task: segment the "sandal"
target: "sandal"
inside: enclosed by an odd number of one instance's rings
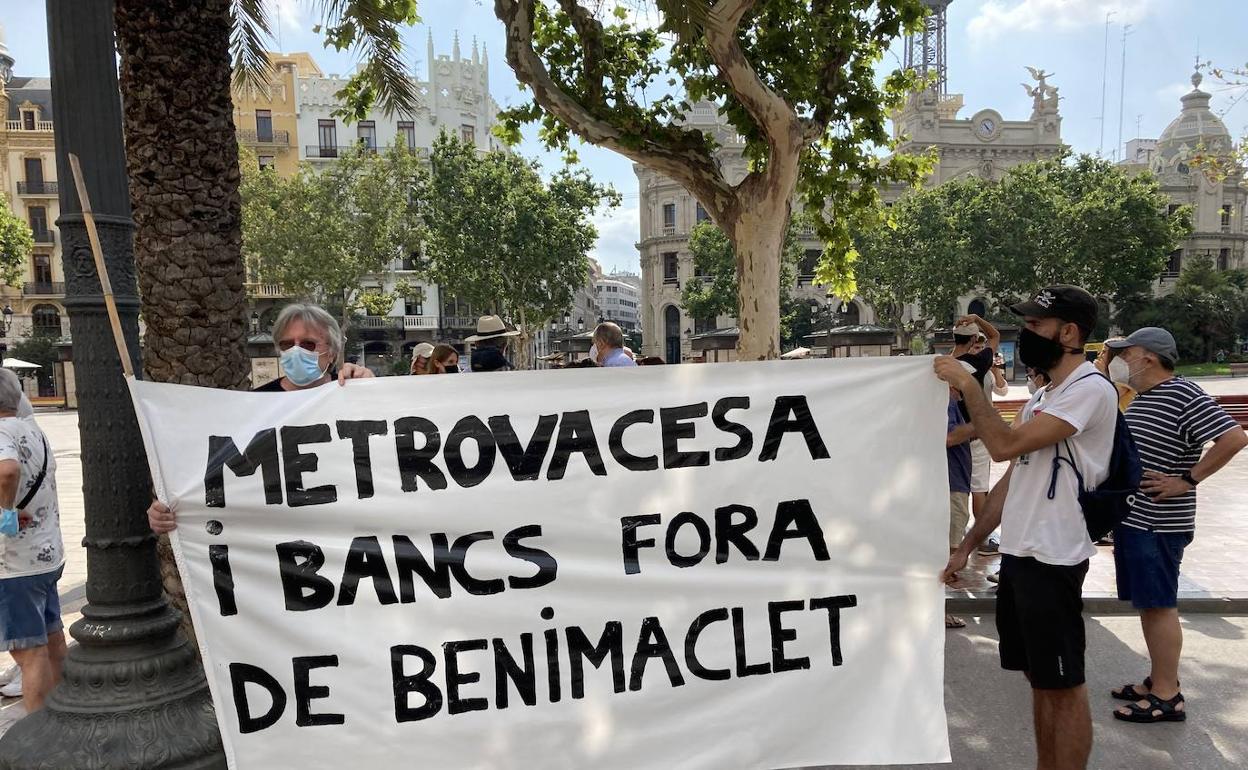
[[[1178,708],[1184,704],[1184,696],[1180,693],[1170,699],[1163,700],[1151,694],[1144,699],[1148,702],[1148,707],[1141,707],[1136,703],[1127,704],[1128,714],[1123,714],[1119,709],[1113,712],[1114,717],[1119,720],[1138,723],[1177,722],[1185,721],[1187,716],[1184,708]]]
[[[1136,685],[1132,683],[1124,685],[1117,690],[1111,690],[1111,697],[1121,700],[1135,702],[1146,700],[1148,695],[1136,690]],[[1142,686],[1151,692],[1152,686],[1151,677],[1146,676],[1142,682]]]
[[[1123,686],[1116,691],[1111,690],[1111,697],[1116,699],[1134,702],[1146,700],[1148,695],[1137,690],[1134,684],[1128,684]],[[1142,686],[1151,692],[1152,684],[1150,676],[1146,676],[1142,682]]]
[[[962,619],[956,616],[947,614],[945,618],[945,629],[954,629],[963,628],[966,626],[966,622]]]

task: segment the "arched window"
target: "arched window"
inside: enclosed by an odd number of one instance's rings
[[[669,305],[664,312],[664,332],[665,346],[664,350],[667,363],[672,364],[677,364],[681,362],[681,349],[680,310],[674,305]]]
[[[60,337],[62,333],[61,320],[58,309],[51,305],[37,305],[32,310],[32,323],[35,334]]]
[[[978,298],[971,301],[968,306],[968,314],[977,315],[983,317],[987,315],[987,303],[982,299]]]
[[[860,309],[854,301],[844,302],[844,309],[840,315],[839,321],[841,326],[854,326],[860,324]]]

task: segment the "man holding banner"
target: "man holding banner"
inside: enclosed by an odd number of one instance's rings
[[[1086,767],[1093,737],[1084,671],[1085,634],[1082,613],[1082,585],[1095,549],[1090,539],[1079,501],[1079,483],[1071,469],[1054,470],[1058,451],[1074,463],[1091,489],[1107,478],[1116,425],[1117,392],[1083,355],[1083,347],[1096,322],[1098,309],[1095,299],[1081,288],[1059,284],[1040,291],[1034,299],[1010,308],[1025,320],[1017,352],[1024,365],[1046,374],[1050,384],[1033,395],[1014,428],[1006,424],[988,401],[979,383],[954,358],[939,357],[934,364],[937,375],[961,392],[975,429],[995,461],[1011,461],[1011,467],[990,493],[987,509],[950,559],[944,576],[948,579],[965,566],[970,553],[1000,523],[1002,560],[996,615],[1002,668],[1023,671],[1032,686],[1037,765],[1042,770],[1075,770]]]

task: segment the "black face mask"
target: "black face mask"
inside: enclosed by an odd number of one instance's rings
[[[1025,327],[1019,334],[1018,341],[1018,355],[1021,362],[1027,367],[1046,373],[1050,371],[1060,362],[1063,355],[1067,352],[1065,346],[1056,340],[1044,337]]]

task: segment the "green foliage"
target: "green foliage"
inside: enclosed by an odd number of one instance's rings
[[[414,113],[418,105],[418,98],[406,64],[400,29],[420,22],[415,0],[317,0],[313,5],[319,10],[322,21],[313,30],[324,36],[325,46],[341,51],[349,49],[361,56],[364,66],[351,76],[337,95],[343,105],[333,113],[349,121],[363,119],[375,103],[387,113]],[[268,6],[264,0],[233,0],[231,49],[237,81],[267,89],[271,71],[266,49],[272,38]]]
[[[427,267],[431,279],[475,307],[488,308],[514,323],[527,335],[572,304],[575,291],[586,284],[589,265],[588,254],[597,240],[597,230],[589,220],[595,209],[619,205],[619,196],[613,189],[594,184],[586,170],[561,169],[547,182],[542,181],[537,163],[502,151],[484,153],[444,131],[435,142],[431,156],[431,171],[424,196],[428,230],[426,249]]]
[[[858,270],[860,294],[875,307],[882,320],[905,333],[919,330],[902,323],[904,309],[913,302],[922,306],[922,322],[950,323],[959,298],[982,288],[1002,306],[1047,284],[1066,282],[1082,286],[1094,294],[1117,300],[1147,288],[1160,272],[1169,253],[1190,230],[1186,208],[1167,216],[1167,200],[1151,173],[1131,177],[1105,161],[1087,156],[1065,157],[1012,167],[998,183],[970,176],[910,194],[892,206],[889,224],[860,232],[857,239],[863,255]]]
[[[366,275],[390,272],[394,261],[419,251],[423,227],[419,203],[424,174],[417,156],[398,145],[379,155],[352,149],[322,172],[305,165],[290,180],[257,168],[254,157],[241,149],[244,253],[252,274],[262,281],[281,284],[291,292],[340,309],[344,320],[351,311],[362,306],[380,314],[388,312],[398,297],[407,291],[405,284],[388,293],[357,290]]]
[[[55,371],[55,365],[59,359],[59,347],[60,335],[46,330],[31,328],[7,351],[7,356],[39,365],[39,369],[30,371],[26,376],[34,376],[45,386],[50,385]]]
[[[1198,256],[1188,259],[1173,292],[1168,296],[1156,298],[1145,292],[1126,299],[1119,309],[1118,324],[1129,332],[1143,326],[1157,326],[1168,329],[1177,341],[1181,360],[1188,362],[1211,362],[1219,351],[1235,351],[1237,339],[1248,336],[1248,277],[1241,271],[1218,271],[1211,257]]]
[[[33,236],[28,224],[12,212],[7,195],[0,198],[0,238],[0,282],[6,285],[16,286],[21,279],[33,245]]]
[[[568,150],[573,136],[615,150],[680,182],[700,200],[736,245],[754,241],[745,212],[761,197],[781,205],[797,194],[826,248],[817,276],[839,296],[853,296],[855,251],[849,233],[879,221],[879,187],[890,180],[913,184],[930,169],[931,158],[887,153],[897,145],[887,130],[887,118],[917,84],[913,73],[897,71],[879,81],[874,70],[895,38],[920,24],[925,12],[920,0],[842,0],[814,3],[780,0],[765,3],[656,0],[657,28],[643,27],[628,21],[638,2],[599,3],[591,10],[575,2],[544,3],[530,0],[495,0],[496,15],[508,26],[508,59],[521,81],[530,87],[534,100],[502,112],[499,136],[514,143],[525,123],[539,122],[541,139],[550,147]],[[716,140],[684,122],[683,115],[699,101],[710,101],[744,141],[750,170],[744,182],[729,184],[715,160]],[[775,296],[760,289],[757,299],[767,303]]]

